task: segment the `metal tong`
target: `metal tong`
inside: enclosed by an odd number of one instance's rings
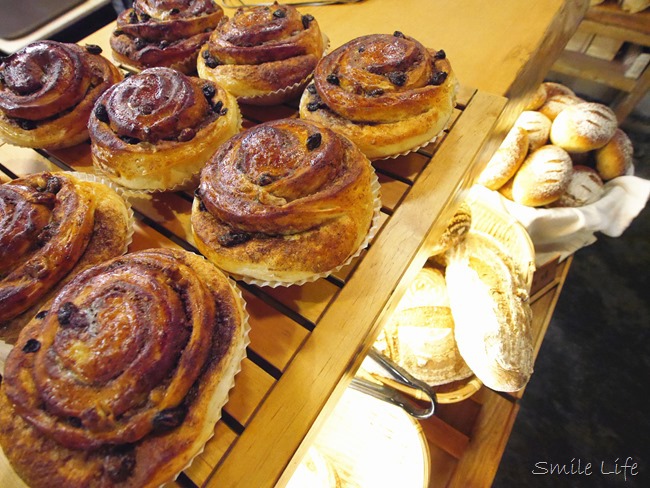
[[[368,357],[395,379],[396,387],[383,383],[379,383],[357,375],[351,382],[350,387],[356,390],[367,394],[378,399],[391,403],[402,408],[413,417],[419,419],[425,419],[434,415],[436,408],[436,400],[435,391],[426,383],[415,378],[376,349],[372,347],[368,353]],[[417,396],[408,394],[401,390],[418,392]],[[423,407],[423,403],[428,404]]]

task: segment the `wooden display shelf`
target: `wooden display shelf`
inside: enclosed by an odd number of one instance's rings
[[[475,162],[491,137],[493,127],[505,105],[507,99],[463,87],[450,128],[433,144],[406,156],[374,163],[381,185],[382,207],[382,227],[362,256],[334,276],[300,286],[265,288],[238,283],[246,301],[251,323],[251,344],[213,437],[203,452],[183,474],[180,483],[210,486],[274,486],[295,458],[300,459],[301,447],[322,412],[326,416],[349,383],[383,325],[383,321],[398,301],[407,285],[429,255],[428,244],[438,238],[477,171]],[[195,252],[190,230],[191,192],[145,194],[130,199],[138,222],[130,251],[151,247],[178,247]],[[94,173],[88,143],[68,149],[48,152],[15,147],[7,144],[0,146],[0,167],[5,179],[44,170],[70,170]],[[268,119],[297,115],[295,106],[244,109],[246,127]]]

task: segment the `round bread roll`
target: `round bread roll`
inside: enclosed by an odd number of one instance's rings
[[[513,178],[512,187],[512,197],[515,202],[523,205],[535,207],[547,205],[558,199],[565,192],[571,176],[572,168],[572,161],[568,153],[559,147],[551,145],[545,145],[529,154]]]
[[[539,109],[543,104],[547,98],[547,89],[543,83],[538,86],[534,92],[532,92],[525,106],[524,105],[524,110],[529,110],[534,111]]]
[[[191,219],[194,240],[200,252],[222,269],[245,280],[259,280],[266,284],[281,285],[298,283],[317,278],[344,264],[367,242],[371,224],[378,213],[378,184],[371,163],[350,141],[332,130],[311,122],[293,118],[276,120],[257,125],[231,138],[216,153],[201,172],[200,183],[195,195]]]
[[[565,191],[558,200],[551,203],[550,206],[555,207],[579,207],[593,203],[601,198],[604,192],[604,185],[602,180],[596,170],[587,166],[579,165],[574,165],[569,182]]]
[[[84,176],[65,172],[57,173],[42,172],[16,179],[0,186],[0,283],[0,339],[13,344],[20,331],[50,297],[82,270],[90,266],[125,253],[133,232],[132,211],[124,198],[104,183],[84,180]]]
[[[571,152],[585,152],[600,148],[609,142],[616,131],[618,123],[615,113],[607,106],[599,103],[583,102],[568,107],[557,115],[551,127],[550,139],[553,144]]]
[[[118,68],[102,56],[99,46],[89,45],[84,48],[74,44],[51,41],[38,41],[5,58],[0,58],[0,139],[17,146],[36,148],[57,149],[73,146],[89,139],[87,124],[95,102],[100,95],[123,78]]]
[[[89,123],[92,160],[96,169],[116,183],[130,189],[149,191],[177,189],[191,184],[209,158],[224,141],[239,131],[241,127],[241,115],[235,98],[224,89],[210,81],[187,76],[176,70],[159,67],[145,70],[112,87],[98,100]]]
[[[400,301],[394,313],[380,334],[375,344],[376,348],[415,377],[432,386],[448,383],[470,377],[472,373],[460,354],[454,338],[454,326],[443,272],[436,268],[426,267],[420,270]]]
[[[552,122],[556,118],[558,114],[568,107],[580,103],[584,102],[584,100],[576,96],[564,94],[557,94],[547,98],[545,102],[538,110],[541,113],[548,117]]]
[[[300,101],[300,117],[318,122],[343,134],[351,140],[371,159],[393,157],[415,149],[433,140],[447,125],[453,112],[458,85],[450,63],[444,52],[425,48],[419,41],[396,31],[393,35],[377,34],[362,36],[349,41],[321,59],[314,72],[314,82],[304,91]]]
[[[529,296],[523,279],[499,242],[486,234],[470,232],[463,243],[449,252],[449,262],[445,270],[445,276],[455,327],[455,339],[461,355],[476,376],[489,388],[499,391],[517,391],[525,386],[533,372],[534,354],[531,328],[532,314],[528,301]]]
[[[550,119],[540,112],[536,111],[523,111],[518,117],[514,123],[514,127],[522,127],[528,134],[528,140],[529,144],[528,151],[531,152],[539,148],[548,143],[549,136],[552,123]]]
[[[542,83],[542,85],[547,93],[547,97],[552,97],[557,95],[561,95],[576,96],[575,92],[570,88],[562,83],[556,82],[547,81]]]
[[[601,178],[606,181],[610,180],[616,177],[628,174],[633,166],[633,156],[634,150],[632,142],[626,133],[622,130],[617,128],[609,142],[601,148],[595,151],[596,169]]]
[[[326,41],[315,18],[311,15],[302,15],[294,6],[274,4],[270,6],[239,7],[232,17],[221,22],[202,49],[197,62],[198,75],[202,78],[212,80],[234,95],[242,103],[262,105],[278,104],[296,97],[301,93],[326,47]]]
[[[214,434],[214,428],[245,353],[248,332],[243,300],[227,277],[202,257],[184,250],[150,249],[108,260],[77,275],[22,331],[18,341],[7,357],[0,393],[0,445],[17,474],[32,488],[57,486],[156,487],[173,480],[191,461]]]
[[[196,73],[196,65],[199,49],[208,39],[212,31],[223,17],[223,10],[214,0],[134,0],[132,7],[121,12],[117,17],[115,29],[110,39],[113,58],[122,65],[135,72],[154,67],[166,67],[176,69],[186,74]]]
[[[479,176],[477,183],[482,185],[492,190],[497,190],[504,184],[513,177],[528,153],[529,147],[529,138],[527,130],[523,127],[519,126],[514,126],[508,133],[500,146],[487,164],[485,168]]]

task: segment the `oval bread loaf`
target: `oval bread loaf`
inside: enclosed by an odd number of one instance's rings
[[[555,207],[579,207],[593,203],[602,197],[604,190],[604,186],[602,180],[595,169],[582,165],[574,165],[567,188],[562,196],[556,201],[551,203],[550,206]]]
[[[628,174],[633,164],[633,154],[634,150],[633,145],[630,139],[624,131],[620,129],[616,129],[612,139],[603,147],[595,151],[596,169],[602,179],[606,181],[622,175]]]
[[[551,126],[550,139],[553,144],[562,148],[569,152],[585,152],[600,148],[609,142],[613,136],[618,126],[616,115],[609,107],[599,103],[583,102],[568,107],[557,115]]]
[[[500,146],[492,157],[488,162],[486,167],[479,176],[478,183],[492,190],[497,190],[511,178],[512,178],[524,160],[528,152],[529,142],[529,138],[527,130],[520,126],[515,126],[508,133]]]
[[[546,144],[548,141],[552,123],[550,119],[540,112],[536,111],[523,111],[516,120],[514,126],[522,127],[528,132],[529,144],[529,151],[533,151]]]

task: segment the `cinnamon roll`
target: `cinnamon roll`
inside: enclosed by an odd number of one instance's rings
[[[399,32],[392,35],[376,34],[363,36],[352,40],[322,58],[314,71],[314,80],[303,93],[300,102],[300,117],[319,122],[340,132],[349,138],[371,159],[391,157],[414,149],[429,142],[445,128],[454,109],[457,84],[451,65],[444,52],[425,48],[420,42]]]
[[[378,202],[376,177],[368,159],[348,140],[331,130],[314,123],[297,119],[280,119],[255,126],[233,137],[222,146],[202,171],[192,210],[191,223],[196,246],[209,260],[228,272],[247,280],[278,284],[290,284],[314,279],[342,265],[366,243]]]
[[[44,172],[16,179],[0,186],[0,338],[8,342],[14,342],[21,328],[35,315],[42,304],[76,274],[87,267],[125,253],[132,234],[132,213],[126,201],[114,190],[102,182],[67,173],[50,173]]]
[[[101,47],[93,45],[83,47],[73,44],[50,41],[38,41],[0,60],[0,139],[17,146],[37,148],[55,149],[73,146],[88,139],[87,123],[94,104],[98,97],[112,85],[123,79],[122,73],[113,64],[101,55]]]
[[[247,330],[243,300],[229,280],[202,257],[186,251],[166,249],[149,249],[110,260],[79,273],[26,327],[7,358],[0,394],[0,444],[18,475],[33,488],[49,486],[116,486],[141,487],[160,486],[178,474],[202,448],[212,432],[244,354]]]
[[[199,50],[209,37],[211,32],[223,17],[223,10],[214,0],[135,0],[132,7],[119,14],[110,41],[113,57],[120,64],[137,72],[148,68],[161,66],[176,69],[186,74],[196,73],[196,62]]]
[[[187,76],[170,68],[157,67],[145,70],[124,80],[107,91],[97,102],[89,123],[92,160],[96,169],[118,184],[130,189],[147,191],[176,189],[182,186],[187,186],[220,144],[239,131],[241,124],[241,115],[235,98],[218,85],[210,81]]]
[[[308,14],[302,16],[294,6],[274,4],[270,6],[239,8],[231,19],[224,19],[214,31],[201,50],[197,63],[199,77],[215,81],[243,102],[251,104],[277,104],[298,96],[307,82],[326,47],[326,41],[315,18]]]

